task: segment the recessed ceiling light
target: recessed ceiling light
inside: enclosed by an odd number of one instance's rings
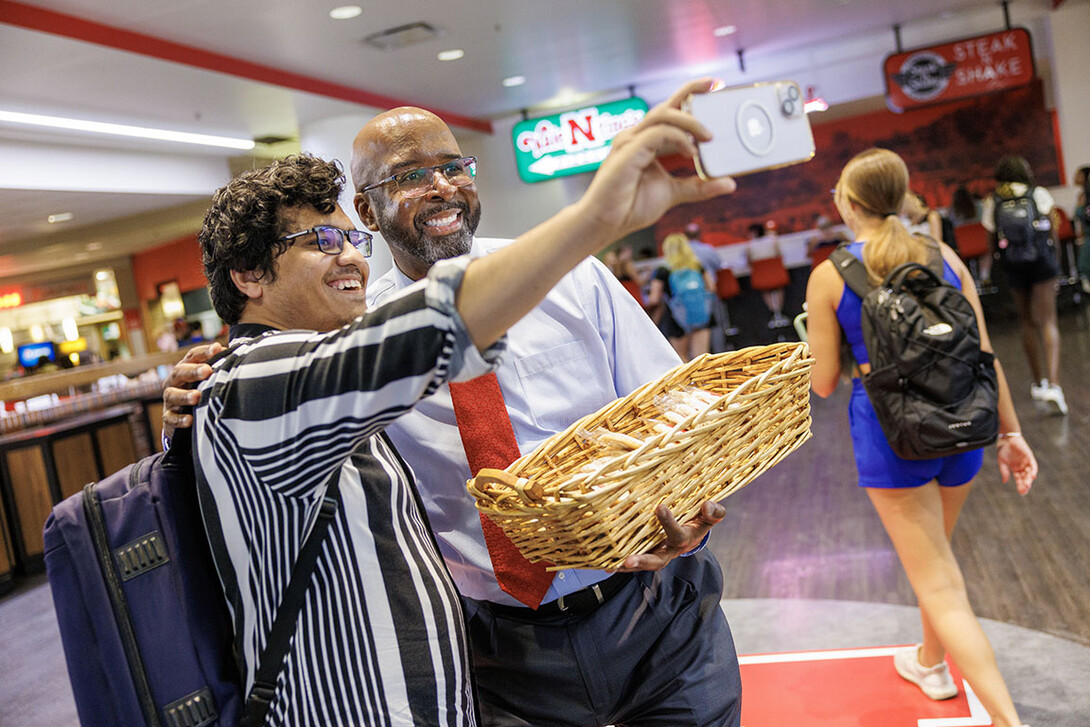
[[[361,6],[351,5],[350,5],[336,7],[329,11],[329,18],[340,20],[352,19],[362,14],[362,10]]]
[[[245,150],[254,149],[253,139],[243,139],[116,124],[7,111],[0,111],[0,122],[57,128],[139,138],[160,140]]]
[[[522,85],[526,82],[526,78],[520,75],[516,75],[503,79],[502,85],[506,87],[513,87]]]
[[[47,221],[50,223],[56,223],[65,222],[74,218],[74,214],[70,212],[63,213],[53,214],[47,217]]]
[[[727,36],[733,34],[738,31],[736,25],[725,25],[715,28],[713,31],[713,35],[716,37],[722,37]]]
[[[443,61],[451,61],[461,59],[464,55],[464,50],[460,49],[452,49],[440,52],[437,56],[438,60]]]

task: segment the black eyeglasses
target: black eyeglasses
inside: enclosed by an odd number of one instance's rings
[[[310,229],[290,234],[279,238],[280,241],[291,241],[305,236],[312,235],[314,239],[306,241],[316,245],[321,252],[331,255],[338,255],[343,252],[345,239],[365,257],[370,257],[372,250],[372,234],[359,230],[346,230],[330,226],[317,226]]]
[[[434,173],[439,172],[450,185],[457,187],[467,186],[475,180],[477,158],[470,156],[452,160],[436,166],[419,168],[397,173],[370,185],[364,187],[359,191],[366,192],[390,183],[395,183],[403,197],[410,199],[425,196],[434,186]]]

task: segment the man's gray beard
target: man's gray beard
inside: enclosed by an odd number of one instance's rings
[[[429,267],[441,260],[468,254],[472,245],[473,235],[467,230],[463,229],[456,234],[445,236],[437,240],[426,237],[415,237],[410,240],[403,238],[400,229],[392,241],[388,236],[386,241],[407,253],[425,262]]]
[[[461,208],[464,227],[456,233],[435,239],[419,233],[415,228],[408,229],[384,217],[380,211],[376,214],[379,230],[387,244],[425,263],[429,268],[440,260],[452,258],[470,253],[475,230],[479,222],[480,216],[479,208],[474,215],[468,207]]]

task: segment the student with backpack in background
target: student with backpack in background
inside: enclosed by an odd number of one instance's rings
[[[994,175],[997,186],[994,194],[983,201],[982,223],[992,234],[993,244],[1015,300],[1021,328],[1022,345],[1033,377],[1031,393],[1034,400],[1046,403],[1054,413],[1066,416],[1068,409],[1060,383],[1060,336],[1058,328],[1056,306],[1057,280],[1060,275],[1052,232],[1055,226],[1051,217],[1056,203],[1047,189],[1035,185],[1032,171],[1027,161],[1019,156],[1008,156],[998,162]],[[1042,346],[1044,351],[1043,366],[1041,358]]]
[[[714,281],[711,271],[706,270],[697,257],[684,233],[673,233],[663,240],[664,265],[656,269],[653,275],[646,305],[651,308],[663,303],[659,327],[684,362],[710,351]]]
[[[937,700],[955,697],[958,692],[944,659],[948,651],[998,727],[1017,727],[1021,723],[997,665],[991,647],[970,606],[961,572],[949,541],[973,479],[982,466],[983,452],[980,448],[932,459],[906,459],[894,454],[860,378],[871,372],[871,358],[892,353],[872,351],[864,344],[863,301],[845,282],[832,259],[814,269],[807,290],[809,344],[815,361],[811,376],[813,391],[824,398],[833,393],[843,372],[840,354],[842,338],[847,341],[856,363],[851,372],[853,386],[849,408],[850,429],[859,479],[884,524],[920,605],[923,636],[922,643],[896,652],[893,667],[906,680],[916,684],[927,697]],[[897,216],[908,185],[908,170],[901,158],[889,150],[872,149],[855,156],[843,170],[834,192],[835,205],[856,239],[846,250],[864,263],[873,287],[906,262],[937,268],[941,258],[942,278],[961,293],[975,314],[980,352],[992,352],[973,279],[956,254],[947,245],[909,234]],[[1027,494],[1038,472],[1034,455],[1023,437],[1001,366],[996,359],[994,372],[998,403],[998,461],[1004,482],[1013,475],[1019,494]],[[941,338],[947,326],[929,325],[921,331]]]

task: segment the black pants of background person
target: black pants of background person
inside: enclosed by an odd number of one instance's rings
[[[473,665],[484,726],[488,727],[597,727],[607,724],[628,727],[736,727],[740,724],[741,688],[737,657],[729,627],[721,610],[722,573],[714,557],[704,550],[690,557],[677,559],[659,573],[644,572],[626,576],[622,588],[598,607],[578,615],[544,614],[464,599]]]

